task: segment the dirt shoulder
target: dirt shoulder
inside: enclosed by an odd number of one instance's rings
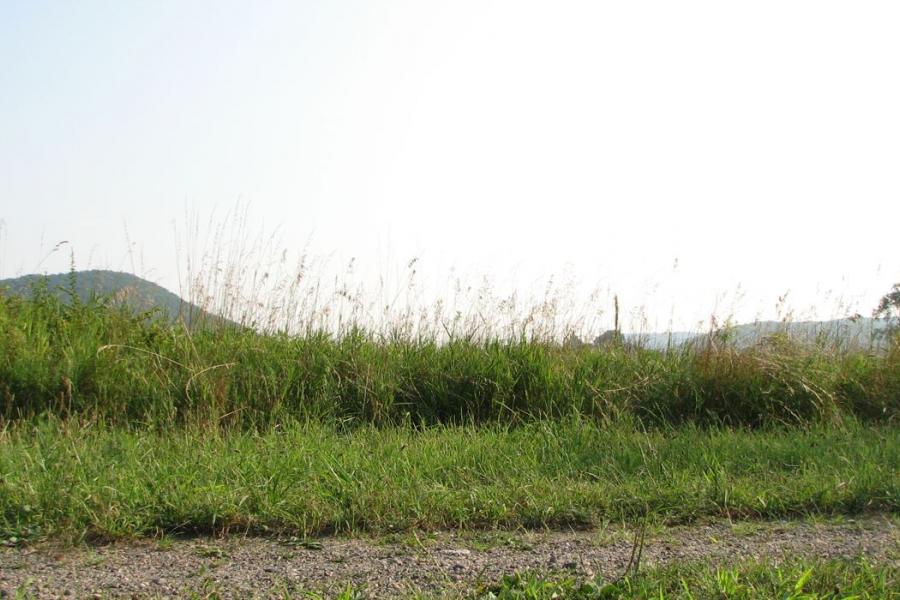
[[[573,575],[616,577],[625,569],[632,551],[632,533],[618,526],[601,530],[569,532],[446,532],[435,534],[413,534],[377,539],[324,538],[312,541],[247,537],[208,538],[123,542],[101,546],[65,548],[50,544],[0,550],[0,594],[12,597],[22,588],[37,598],[178,597],[215,593],[225,598],[278,597],[303,591],[336,592],[350,583],[364,587],[370,598],[402,597],[417,591],[435,593],[467,589],[517,571],[566,572]],[[852,558],[862,555],[896,564],[900,559],[900,521],[880,516],[828,523],[794,522],[724,522],[647,531],[641,566],[687,561],[729,562],[768,558],[775,560],[797,557]]]

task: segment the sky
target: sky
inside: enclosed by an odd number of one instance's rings
[[[572,282],[573,295],[601,289],[657,329],[689,327],[717,311],[741,321],[778,317],[785,298],[800,315],[823,318],[870,310],[900,276],[896,237],[900,200],[900,4],[890,1],[627,2],[498,0],[416,1],[158,2],[3,0],[0,4],[0,278],[79,267],[127,270],[179,290],[190,252],[208,253],[233,242],[234,228],[215,226],[241,215],[243,234],[264,242],[262,252],[314,255],[338,275],[352,259],[361,280],[402,282],[412,260],[423,285],[438,297],[453,277],[476,282],[488,276],[500,292],[540,293],[549,277]]]

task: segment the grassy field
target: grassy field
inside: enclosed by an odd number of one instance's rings
[[[312,328],[298,335],[259,331],[218,321],[213,326],[188,328],[130,312],[102,300],[66,304],[47,294],[26,300],[0,295],[0,540],[11,547],[43,539],[82,541],[182,534],[260,533],[311,536],[334,533],[377,535],[452,528],[588,528],[609,523],[667,525],[707,518],[756,519],[900,511],[900,345],[896,338],[879,352],[843,349],[829,340],[806,346],[776,335],[746,349],[729,343],[727,330],[694,345],[664,352],[615,342],[600,348],[566,344],[550,337],[415,334],[400,325],[394,334],[375,334],[352,326],[330,333]],[[482,598],[631,598],[782,597],[786,598],[889,597],[897,582],[896,567],[859,562],[666,567],[611,583],[548,579],[539,573],[514,577],[471,593]]]
[[[316,424],[293,425],[257,432],[181,430],[158,433],[53,421],[9,426],[0,436],[0,530],[7,540],[52,535],[73,538],[111,538],[180,532],[287,531],[302,535],[372,532],[380,534],[414,529],[504,527],[585,527],[608,521],[636,522],[646,517],[661,523],[687,522],[705,516],[757,518],[881,511],[896,512],[900,506],[900,428],[852,423],[760,430],[683,427],[645,432],[624,425],[604,426],[575,419],[510,427],[439,426],[420,431],[402,427],[378,428],[370,426],[344,431]]]

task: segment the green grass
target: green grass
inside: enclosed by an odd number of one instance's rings
[[[873,565],[861,558],[854,561],[795,561],[780,565],[764,562],[748,562],[736,566],[716,567],[700,564],[685,564],[656,568],[613,582],[600,580],[580,582],[570,578],[555,578],[534,574],[512,575],[485,589],[475,591],[468,597],[480,600],[547,600],[564,598],[582,600],[620,599],[673,600],[727,599],[732,600],[778,598],[784,600],[819,600],[845,598],[880,599],[900,598],[900,571],[895,564]]]
[[[660,352],[615,343],[605,348],[575,347],[545,339],[414,336],[401,322],[395,335],[380,336],[349,326],[333,336],[310,326],[300,335],[265,333],[221,323],[189,329],[116,307],[101,299],[67,303],[40,291],[29,300],[0,295],[0,533],[12,543],[45,535],[112,538],[177,532],[290,531],[303,536],[332,532],[404,532],[418,529],[581,526],[648,517],[664,524],[709,516],[754,517],[896,511],[900,494],[900,343],[881,353],[841,350],[827,343],[806,347],[778,337],[742,350],[720,337],[682,351]]]
[[[288,531],[301,536],[335,532],[382,534],[422,529],[590,526],[609,520],[631,522],[645,517],[661,523],[685,522],[708,516],[740,518],[851,514],[867,511],[897,512],[900,502],[900,428],[880,425],[846,424],[758,430],[685,427],[644,432],[625,425],[601,427],[585,419],[517,426],[437,427],[417,431],[404,427],[362,427],[349,431],[316,424],[296,424],[257,432],[182,429],[158,433],[50,420],[19,423],[0,433],[0,530],[5,539],[47,536],[113,538],[179,532]]]
[[[896,422],[900,414],[900,343],[881,354],[837,350],[831,345],[801,346],[777,337],[749,349],[736,349],[721,339],[682,351],[662,352],[613,344],[608,348],[572,347],[540,338],[480,339],[473,333],[442,343],[436,335],[415,336],[400,322],[394,335],[380,336],[349,326],[333,336],[311,327],[301,335],[268,334],[226,325],[191,330],[127,312],[98,300],[67,305],[48,293],[26,300],[0,295],[0,423],[44,414],[95,419],[127,427],[165,428],[198,425],[263,429],[298,419],[343,424],[412,425],[514,423],[581,416],[602,424],[624,420],[646,426],[683,424],[753,426],[839,421],[848,416],[871,422]]]

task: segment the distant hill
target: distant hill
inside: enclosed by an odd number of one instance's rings
[[[820,339],[849,349],[856,348],[876,348],[885,342],[881,335],[888,326],[884,320],[862,317],[820,321],[797,321],[793,322],[765,321],[736,325],[726,330],[718,330],[716,334],[725,336],[736,348],[750,347],[775,334],[784,334],[791,340],[805,344],[815,344]],[[709,333],[674,332],[670,333],[625,334],[626,341],[637,343],[649,348],[662,349],[669,347],[677,347],[690,343],[702,343],[709,338]]]
[[[862,317],[852,319],[848,318],[823,321],[804,321],[788,322],[766,321],[736,326],[730,332],[736,344],[740,347],[749,346],[768,336],[778,333],[783,333],[793,340],[804,343],[814,343],[821,339],[839,343],[849,348],[866,348],[878,345],[883,338],[878,335],[888,327],[884,320]]]
[[[645,348],[661,350],[669,348],[676,348],[698,337],[697,332],[689,332],[678,331],[674,332],[650,333],[628,333],[623,336],[625,341]]]
[[[739,349],[748,348],[775,334],[783,334],[793,341],[806,345],[822,342],[847,349],[884,349],[886,342],[885,333],[889,323],[882,319],[855,317],[822,321],[761,321],[717,329],[714,334]],[[706,343],[710,337],[710,332],[673,331],[665,332],[622,333],[621,340],[628,344],[656,350],[675,349],[687,346]],[[610,343],[616,336],[611,330],[595,338],[591,345],[599,347]],[[568,339],[567,344],[584,345],[581,340],[574,336]]]
[[[158,307],[169,320],[176,320],[181,314],[187,323],[211,317],[200,308],[186,301],[163,287],[139,277],[128,273],[106,270],[87,270],[49,275],[39,275],[35,274],[0,280],[0,291],[26,297],[31,294],[35,286],[44,281],[49,291],[64,301],[70,300],[72,276],[74,276],[76,295],[85,302],[92,294],[111,297],[126,304],[138,312],[148,311]]]

